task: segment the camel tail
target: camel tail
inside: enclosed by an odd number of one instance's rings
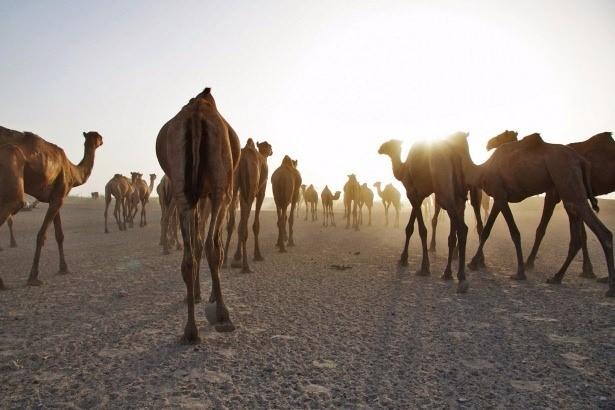
[[[186,124],[186,139],[185,150],[186,148],[185,167],[186,189],[190,191],[185,194],[195,202],[197,202],[200,196],[200,186],[202,173],[202,167],[206,165],[203,163],[206,159],[207,135],[207,125],[205,119],[201,116],[199,112],[194,112]]]
[[[582,159],[581,163],[582,167],[583,179],[587,195],[587,196],[594,211],[599,212],[598,202],[596,198],[593,193],[591,183],[591,170],[589,162],[586,160]]]

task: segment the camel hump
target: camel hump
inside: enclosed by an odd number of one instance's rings
[[[248,138],[247,142],[245,147],[248,148],[255,149],[255,145],[253,140],[252,138]]]
[[[117,173],[115,173],[113,178],[121,178],[122,176],[121,174]]]
[[[540,146],[544,144],[544,140],[541,137],[539,133],[533,133],[523,138],[520,142],[524,144],[524,146],[532,148]]]
[[[612,132],[602,132],[591,137],[590,139],[591,141],[600,142],[609,142],[613,143],[614,141],[612,136]]]

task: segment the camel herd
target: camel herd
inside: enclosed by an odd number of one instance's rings
[[[583,277],[595,277],[587,249],[585,225],[596,235],[604,251],[608,270],[608,296],[615,296],[612,234],[594,214],[599,210],[595,196],[615,191],[615,144],[610,132],[598,134],[585,141],[567,145],[545,143],[537,133],[519,140],[515,131],[506,131],[488,141],[487,150],[494,150],[493,155],[482,165],[472,163],[467,140],[469,133],[457,132],[439,141],[414,143],[404,162],[401,157],[402,141],[391,139],[380,146],[378,153],[389,157],[394,178],[402,183],[412,208],[405,230],[405,240],[399,263],[408,266],[408,246],[416,224],[421,241],[421,262],[417,275],[430,274],[429,250],[435,250],[435,232],[440,209],[445,210],[450,220],[447,263],[442,278],[452,280],[452,259],[458,254],[457,291],[464,294],[469,288],[465,270],[467,230],[464,214],[468,196],[474,213],[480,245],[466,267],[473,270],[485,267],[484,247],[497,216],[503,214],[516,250],[517,267],[512,279],[523,280],[533,264],[556,203],[562,201],[570,222],[570,241],[568,254],[560,270],[548,279],[548,283],[560,283],[570,263],[579,250],[583,249]],[[260,216],[269,177],[268,158],[274,153],[269,142],[248,139],[242,149],[238,136],[218,110],[210,88],[205,88],[162,126],[156,141],[156,154],[164,174],[156,188],[162,212],[160,242],[166,255],[173,246],[183,251],[181,271],[186,287],[188,314],[183,337],[188,343],[200,340],[195,318],[195,304],[201,301],[199,274],[203,251],[210,270],[212,286],[205,312],[207,320],[220,332],[232,331],[234,327],[223,298],[219,275],[221,267],[228,263],[246,273],[251,272],[247,248],[249,217],[255,203],[255,213],[252,228],[254,239],[253,261],[264,260],[259,244]],[[96,132],[83,133],[85,140],[84,157],[78,165],[72,164],[60,148],[29,132],[19,132],[0,127],[0,226],[7,220],[11,235],[11,246],[15,245],[11,216],[24,207],[26,193],[49,206],[36,240],[36,249],[28,284],[38,286],[38,263],[48,226],[53,220],[60,257],[60,273],[68,272],[63,250],[63,234],[59,210],[70,189],[86,182],[92,170],[96,149],[102,145],[102,137]],[[303,184],[297,161],[286,155],[270,177],[277,216],[277,249],[282,252],[295,245],[293,237],[294,221],[301,204],[305,205],[305,220],[317,221],[319,196],[314,186]],[[140,205],[139,227],[147,224],[146,207],[157,175],[149,174],[149,184],[140,172],[131,172],[131,178],[116,173],[105,186],[104,231],[108,233],[108,207],[115,198],[113,215],[120,232],[132,227]],[[351,173],[341,191],[334,192],[326,185],[320,194],[323,227],[336,226],[333,202],[342,198],[346,228],[358,230],[363,221],[363,207],[367,212],[367,226],[371,225],[374,192]],[[528,261],[523,260],[520,235],[509,204],[546,192],[543,213]],[[384,208],[386,225],[399,226],[401,195],[392,184],[374,182],[374,186]],[[431,241],[428,249],[424,211],[432,199],[434,208]],[[236,228],[238,238],[233,258],[228,257],[231,238]],[[393,223],[388,219],[391,205],[395,213]],[[225,222],[227,237],[223,244],[222,233]],[[237,208],[241,211],[237,227],[235,216]],[[489,213],[489,198],[494,202]],[[482,209],[487,220],[483,226]]]

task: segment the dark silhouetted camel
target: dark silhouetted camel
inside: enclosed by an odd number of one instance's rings
[[[281,164],[273,173],[271,179],[274,201],[276,205],[278,232],[278,237],[276,245],[281,253],[286,252],[286,246],[285,241],[288,240],[288,246],[291,247],[295,245],[293,237],[293,231],[295,207],[298,202],[299,195],[302,179],[295,162],[287,154],[283,159]],[[291,214],[287,217],[287,211],[289,205]],[[288,234],[285,226],[288,222]]]

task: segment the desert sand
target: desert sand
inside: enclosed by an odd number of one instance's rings
[[[301,407],[504,408],[615,408],[615,300],[605,298],[606,285],[577,277],[581,269],[580,254],[572,264],[562,285],[547,285],[544,280],[558,269],[568,249],[568,223],[560,204],[551,223],[536,264],[525,283],[507,279],[515,270],[514,249],[502,217],[498,220],[486,249],[487,270],[468,273],[470,292],[461,296],[455,293],[456,284],[439,279],[446,263],[447,218],[441,215],[437,253],[431,255],[431,277],[415,277],[420,258],[417,232],[411,242],[410,267],[397,267],[408,214],[407,205],[401,216],[402,228],[385,228],[381,203],[374,205],[374,226],[360,231],[321,227],[321,222],[296,221],[296,247],[281,255],[274,248],[277,232],[273,211],[264,211],[261,222],[261,249],[266,261],[250,263],[254,274],[242,274],[236,269],[224,268],[222,280],[225,298],[237,331],[217,334],[205,320],[204,304],[198,305],[197,316],[202,342],[196,346],[179,343],[186,317],[185,290],[179,271],[181,251],[164,256],[158,244],[160,211],[156,199],[148,205],[149,226],[121,232],[110,222],[110,234],[103,234],[103,201],[70,199],[62,209],[69,275],[57,275],[58,257],[53,231],[49,231],[41,262],[42,287],[25,287],[34,249],[36,232],[43,217],[46,205],[14,218],[18,248],[9,248],[7,227],[0,228],[0,275],[10,289],[0,293],[0,408],[96,407],[207,408]],[[543,201],[534,198],[512,208],[522,234],[525,255],[529,251]],[[593,234],[588,241],[597,276],[606,276],[604,257]],[[615,231],[615,202],[601,199],[601,219]],[[478,242],[470,216],[468,254],[471,258]],[[209,293],[210,281],[206,267],[201,276],[204,295]],[[346,270],[333,269],[331,265],[348,266]],[[252,257],[251,232],[248,247]]]

